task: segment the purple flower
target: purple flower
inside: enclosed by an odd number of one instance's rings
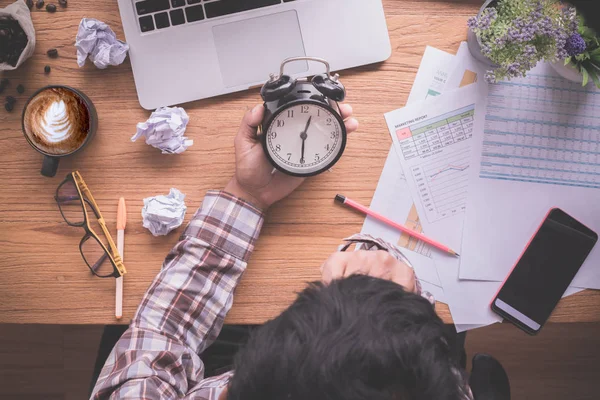
[[[538,0],[536,4],[536,9],[535,7],[536,12],[541,13],[543,11],[544,7],[544,5],[542,1]]]
[[[520,70],[521,66],[522,65],[518,62],[514,62],[516,63],[511,64],[507,67],[507,71],[509,75],[514,76],[520,76],[521,72]]]
[[[568,22],[569,30],[572,32],[577,32],[579,26],[579,22],[577,18],[576,8],[572,7],[566,7],[562,9],[563,16]]]
[[[505,37],[500,37],[495,40],[495,44],[500,47],[503,47],[506,43],[507,41]]]
[[[496,19],[498,15],[496,9],[492,8],[488,8],[478,17],[473,17],[469,18],[468,23],[468,27],[473,30],[487,30]]]
[[[496,76],[494,71],[487,71],[485,74],[485,80],[489,83],[496,83]]]
[[[553,32],[553,26],[552,21],[550,17],[546,17],[538,21],[536,28],[537,28],[537,32],[542,35],[551,35]]]
[[[488,45],[487,44],[483,44],[481,47],[481,51],[483,55],[488,56],[490,56],[492,52],[492,48]]]
[[[469,18],[467,24],[469,28],[473,29],[477,27],[477,17],[473,16],[474,17]]]
[[[535,46],[531,45],[526,45],[524,49],[524,56],[529,58],[533,57],[537,54],[537,50]]]
[[[576,56],[585,52],[587,47],[585,41],[579,33],[575,33],[568,38],[566,42],[564,47],[566,51],[569,56]]]

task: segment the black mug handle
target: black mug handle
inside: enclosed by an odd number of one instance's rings
[[[48,177],[53,177],[56,175],[60,159],[57,157],[53,157],[45,155],[43,161],[41,172],[42,175]]]

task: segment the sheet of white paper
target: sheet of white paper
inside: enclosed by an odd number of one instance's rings
[[[460,278],[499,281],[504,279],[550,208],[559,207],[597,232],[600,231],[600,110],[600,92],[591,85],[586,88],[558,77],[548,64],[540,64],[526,77],[489,86],[484,134],[475,139],[471,160],[469,205],[465,224]],[[573,286],[600,289],[600,251],[597,245],[572,283]]]
[[[447,93],[428,102],[417,103],[385,115],[389,129],[403,169],[407,175],[407,183],[418,212],[422,217],[421,222],[427,235],[455,249],[460,249],[466,202],[471,137],[475,129],[474,120],[479,99],[479,88],[475,85]],[[486,325],[502,320],[492,312],[488,305],[498,286],[487,282],[467,282],[458,280],[459,259],[434,251],[433,255],[439,275],[457,330],[470,329],[464,325]]]
[[[486,69],[484,65],[475,60],[470,54],[467,42],[461,42],[455,58],[455,67],[453,71],[449,76],[447,82],[446,90],[456,89],[461,87],[466,71],[472,71],[477,76],[482,76]],[[486,87],[481,86],[481,90],[485,91]]]
[[[417,229],[420,224],[417,216],[410,216],[414,203],[407,188],[407,184],[397,155],[392,147],[389,153],[380,178],[378,185],[370,206],[374,210],[396,221],[409,222]],[[454,56],[433,47],[427,46],[410,94],[408,99],[408,103],[435,97],[443,91],[445,80],[453,68]],[[392,243],[397,243],[400,238],[400,232],[367,216],[361,233],[367,233],[381,237]],[[407,241],[408,248],[426,256],[431,257],[431,250],[422,244],[415,241]],[[411,217],[415,220],[407,221]]]
[[[446,296],[447,303],[451,303],[450,307],[455,323],[457,332],[462,332],[485,326],[498,321],[497,317],[493,316],[486,305],[483,312],[478,313],[473,311],[473,304],[485,303],[497,290],[496,285],[471,281],[459,281],[458,276],[458,261],[449,259],[442,255],[434,254],[434,259],[444,257],[443,262],[436,261],[436,266],[441,263],[453,263],[449,266],[443,265],[448,270],[454,273],[439,274],[442,286],[446,285],[453,296]],[[480,66],[470,56],[466,41],[462,42],[458,52],[451,62],[450,74],[438,74],[438,76],[448,76],[441,93],[461,87],[466,70],[479,72]],[[473,324],[461,324],[463,320],[481,322]],[[432,85],[432,91],[438,91],[436,85]],[[428,95],[433,94],[430,89]],[[486,300],[482,303],[479,299]]]
[[[440,279],[433,259],[412,251],[403,248],[403,253],[410,262],[414,269],[417,276],[421,283],[422,289],[428,291],[434,296],[435,300],[441,303],[446,303],[446,299]]]
[[[455,56],[451,54],[427,45],[420,65],[407,101],[408,104],[429,99],[440,95],[444,92],[448,78],[454,70]]]
[[[468,172],[472,138],[474,130],[474,120],[478,99],[477,87],[473,86],[459,89],[427,102],[419,102],[389,113],[385,115],[389,130],[407,180],[409,189],[421,218],[421,222],[428,236],[441,241],[445,237],[450,237],[454,244],[446,244],[458,250],[460,245],[463,214],[466,207]]]
[[[420,227],[419,219],[414,208],[414,203],[408,189],[398,157],[391,147],[375,193],[370,206],[374,210],[395,221],[400,221],[416,229]],[[446,303],[439,277],[433,282],[429,282],[433,273],[437,274],[434,263],[431,258],[431,249],[422,243],[411,238],[405,237],[401,238],[400,232],[372,218],[366,217],[361,233],[367,233],[408,249],[403,253],[409,258],[422,282],[423,289],[428,291],[434,295],[437,301]],[[428,46],[425,51],[409,97],[408,102],[432,98],[442,93],[447,78],[453,68],[454,56],[450,54]]]
[[[448,287],[447,296],[452,304],[453,318],[456,314],[456,320],[464,320],[461,316],[469,316],[473,309],[473,304],[478,304],[486,305],[483,314],[484,318],[491,318],[492,314],[489,313],[489,303],[498,290],[500,285],[493,282],[482,282],[465,280],[461,280],[451,274],[440,274],[443,286]],[[466,42],[462,42],[455,58],[455,70],[449,77],[447,83],[446,90],[454,89],[469,82],[474,81],[480,83],[480,95],[485,98],[488,86],[477,80],[477,76],[483,76],[486,70],[486,66],[478,62],[471,56]],[[579,288],[569,287],[564,296],[568,296],[581,291]],[[445,261],[435,261],[439,265]],[[469,296],[462,295],[462,293],[469,293]],[[449,270],[457,267],[454,264]],[[450,297],[455,293],[456,297]],[[445,262],[451,262],[449,259]]]

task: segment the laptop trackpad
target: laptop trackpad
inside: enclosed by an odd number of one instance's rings
[[[289,57],[306,56],[296,10],[284,12],[245,20],[213,27],[213,33],[224,84],[227,88],[259,82],[267,81],[270,73],[278,73],[282,61]],[[286,66],[285,72],[291,74],[299,73],[308,71],[308,65],[306,61],[292,63]]]

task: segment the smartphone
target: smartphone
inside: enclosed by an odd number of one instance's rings
[[[537,334],[545,323],[598,240],[597,234],[558,208],[550,210],[537,232],[532,238],[518,261],[511,271],[491,304],[491,310],[531,335]]]

